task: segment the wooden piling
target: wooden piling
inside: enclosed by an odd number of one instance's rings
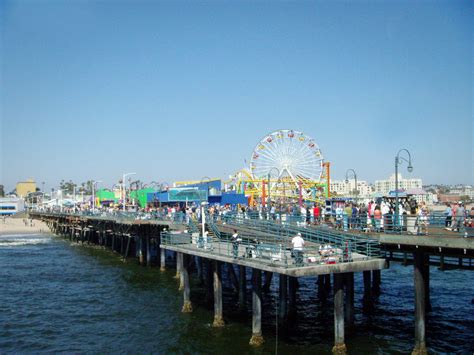
[[[264,274],[264,281],[263,290],[264,292],[268,292],[270,290],[271,284],[273,277],[273,273],[269,271],[265,271]]]
[[[345,290],[345,320],[351,327],[354,323],[354,273],[353,272],[344,274]]]
[[[444,259],[444,255],[441,255],[440,257],[440,261],[439,270],[444,271],[445,269]]]
[[[189,268],[189,256],[185,254],[182,254],[181,257],[182,263],[182,267],[181,272],[183,283],[183,303],[182,312],[185,313],[189,313],[193,311],[190,296],[190,291]]]
[[[289,275],[288,280],[288,289],[289,287],[288,296],[288,311],[287,313],[289,318],[294,318],[296,315],[296,301],[297,283],[297,279],[294,277],[290,277]]]
[[[333,354],[342,355],[347,353],[347,349],[345,344],[344,333],[344,290],[343,286],[344,282],[344,278],[343,274],[338,273],[334,275],[334,322],[335,340],[335,344],[332,350]]]
[[[175,254],[176,266],[176,273],[174,277],[175,279],[179,279],[180,277],[180,265],[181,267],[179,259],[180,257],[180,253],[176,252]]]
[[[201,285],[205,284],[204,283],[204,273],[203,258],[201,257],[196,257],[197,259],[197,266],[198,278]]]
[[[373,270],[372,273],[372,290],[375,295],[379,295],[380,293],[381,274],[381,271],[379,270]]]
[[[177,268],[179,268],[179,271],[177,271],[177,275],[179,278],[179,290],[183,290],[184,288],[183,266],[183,253],[178,253],[177,256]]]
[[[222,296],[222,285],[221,262],[217,261],[214,261],[214,268],[213,277],[214,281],[213,285],[214,297],[214,314],[213,327],[223,327],[224,325],[223,315]]]
[[[150,233],[149,230],[146,236],[146,264],[147,266],[151,266],[151,256],[150,239]]]
[[[318,296],[319,300],[326,300],[327,294],[326,295],[325,282],[325,276],[323,275],[319,275],[318,278],[317,282],[318,284]]]
[[[234,267],[232,263],[227,263],[227,269],[229,278],[231,282],[231,284],[236,292],[238,292],[239,286],[239,284],[237,276],[235,272]]]
[[[325,291],[327,297],[330,293],[331,289],[331,276],[330,274],[326,274],[325,276],[324,274],[324,279]]]
[[[262,303],[261,282],[262,284],[261,275],[261,270],[253,269],[252,282],[252,305],[253,309],[252,318],[252,336],[250,340],[249,344],[253,346],[259,346],[263,345],[264,341],[262,334],[261,328],[262,308],[261,309]]]
[[[161,248],[160,253],[160,271],[165,271],[166,269],[166,250],[163,248]]]
[[[124,256],[124,261],[128,256],[130,251],[130,247],[132,239],[131,235],[130,237],[129,235],[127,238],[127,243]]]
[[[213,300],[213,271],[212,264],[211,260],[207,259],[205,261],[205,268],[206,272],[205,275],[206,293],[205,297],[206,301],[209,305],[212,304]]]
[[[239,268],[239,296],[238,294],[239,309],[242,311],[246,309],[246,270],[245,266],[240,265]]]
[[[429,313],[432,309],[430,298],[430,257],[429,253],[424,253],[424,258],[423,277],[425,285],[425,311]]]
[[[364,292],[364,301],[365,303],[370,302],[372,297],[371,288],[371,271],[363,271]]]
[[[425,259],[423,251],[418,250],[414,252],[414,265],[415,311],[415,347],[412,353],[414,355],[421,355],[427,354],[426,340],[425,335],[425,310],[426,312],[425,303],[425,291],[426,284],[424,280],[426,273],[423,269],[425,268]]]
[[[288,281],[287,283],[288,278],[285,274],[280,274],[279,277],[279,292],[278,315],[281,320],[284,320],[287,316],[287,305],[288,285]]]

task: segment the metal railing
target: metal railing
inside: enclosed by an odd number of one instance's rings
[[[354,252],[360,254],[364,254],[367,258],[376,257],[381,257],[381,252],[380,243],[376,240],[366,235],[361,234],[347,233],[329,228],[327,226],[311,227],[305,224],[294,224],[290,223],[280,224],[270,220],[258,220],[248,219],[241,215],[228,215],[223,221],[229,226],[233,225],[253,229],[251,230],[270,234],[290,241],[292,237],[299,233],[303,236],[304,240],[321,245],[328,244],[343,249],[348,249],[350,253]]]
[[[333,245],[328,244],[320,245],[312,244],[305,246],[301,252],[292,250],[289,241],[268,237],[264,239],[255,237],[254,233],[249,233],[243,232],[239,234],[239,241],[233,241],[225,235],[221,238],[206,236],[205,240],[201,234],[185,232],[179,233],[166,231],[161,233],[161,245],[179,247],[186,251],[199,251],[214,255],[226,256],[233,259],[243,259],[262,264],[266,264],[278,267],[288,268],[301,267],[322,264],[334,264],[359,260],[366,260],[366,257],[356,255],[351,253],[349,244],[344,248],[338,248]]]
[[[162,245],[179,245],[184,248],[204,251],[208,253],[222,255],[234,258],[243,258],[250,259],[256,262],[275,265],[287,268],[305,266],[317,264],[328,264],[343,263],[358,260],[367,260],[373,258],[381,258],[382,254],[379,242],[365,235],[356,235],[333,230],[325,227],[313,228],[304,225],[289,223],[281,224],[271,220],[248,218],[248,215],[238,214],[226,214],[217,222],[212,218],[206,218],[206,223],[209,230],[213,231],[214,236],[202,236],[200,232],[179,234],[165,231],[162,235]],[[305,248],[300,252],[292,249],[291,239],[299,232],[305,241]],[[222,233],[223,228],[238,229],[238,241],[232,239],[231,233]]]

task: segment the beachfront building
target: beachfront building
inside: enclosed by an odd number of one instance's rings
[[[16,195],[21,198],[25,198],[28,194],[32,192],[36,192],[36,188],[37,188],[35,181],[33,179],[29,179],[26,181],[22,182],[18,182],[16,185]]]
[[[374,192],[377,194],[387,195],[391,191],[395,191],[395,174],[393,174],[386,180],[376,180],[374,186]],[[422,179],[416,178],[408,179],[404,179],[401,174],[398,174],[398,189],[401,190],[418,189],[422,189]]]
[[[15,214],[24,210],[24,200],[20,198],[14,197],[7,197],[5,198],[0,198],[0,215],[2,216],[7,215],[11,215]]]
[[[332,193],[335,193],[339,196],[352,196],[356,195],[363,198],[371,196],[373,191],[371,186],[365,181],[361,181],[357,180],[357,194],[355,188],[355,179],[350,179],[348,180],[331,180],[330,185],[330,189]]]

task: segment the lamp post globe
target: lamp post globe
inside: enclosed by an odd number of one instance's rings
[[[347,169],[346,172],[346,179],[345,181],[348,185],[349,183],[349,173],[351,172],[353,175],[355,182],[355,189],[352,191],[354,191],[354,195],[358,195],[357,180],[357,175],[354,169]]]
[[[412,161],[410,152],[406,149],[404,148],[399,150],[395,158],[395,219],[394,223],[395,229],[398,229],[400,219],[399,218],[399,204],[398,183],[398,166],[404,161],[408,164],[407,169],[407,170],[410,174],[413,170]],[[406,152],[408,159],[405,158],[399,155],[404,152]]]

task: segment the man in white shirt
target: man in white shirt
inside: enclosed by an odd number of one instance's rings
[[[304,241],[301,235],[302,234],[298,232],[296,236],[292,238],[291,242],[293,246],[293,251],[292,249],[293,256],[295,259],[295,265],[298,266],[302,266],[303,264],[303,253]]]

